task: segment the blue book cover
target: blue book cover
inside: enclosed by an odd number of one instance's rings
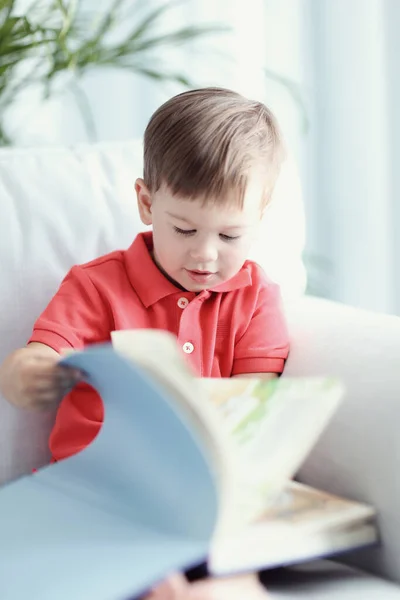
[[[143,371],[107,345],[71,355],[64,362],[85,372],[87,381],[98,390],[104,402],[105,416],[103,427],[94,442],[82,452],[66,460],[52,465],[8,485],[0,491],[0,600],[23,600],[30,598],[41,600],[127,600],[141,593],[172,572],[190,567],[206,560],[217,516],[217,498],[216,485],[200,441],[189,427],[184,416],[175,411],[167,393]]]
[[[330,496],[316,490],[290,482],[340,403],[345,390],[340,382],[329,378],[283,378],[271,380],[244,378],[198,380],[191,374],[177,348],[175,339],[166,332],[140,330],[113,332],[111,345],[99,345],[63,357],[62,364],[82,370],[86,381],[97,389],[104,402],[104,423],[96,439],[80,453],[12,483],[0,489],[0,600],[129,600],[141,594],[173,572],[184,570],[207,560],[210,572],[219,575],[283,565],[340,552],[376,542],[377,536],[373,508]]]

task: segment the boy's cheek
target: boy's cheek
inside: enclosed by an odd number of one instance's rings
[[[247,238],[240,241],[239,242],[236,247],[232,252],[237,258],[239,261],[243,256],[246,258],[251,248],[253,243],[252,239]]]

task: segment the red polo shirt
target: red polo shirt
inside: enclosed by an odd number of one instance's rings
[[[138,328],[166,329],[176,335],[183,355],[200,377],[228,377],[239,374],[267,372],[281,373],[289,350],[288,335],[282,310],[278,286],[269,281],[258,264],[247,261],[236,276],[215,288],[197,294],[179,289],[163,275],[152,260],[152,233],[140,233],[128,250],[114,252],[83,265],[73,267],[46,309],[36,322],[30,342],[41,342],[60,352],[66,348],[82,349],[85,345],[110,341],[111,331]],[[103,418],[102,402],[94,390],[85,384],[79,384],[60,404],[55,425],[50,440],[50,448],[56,460],[72,455],[87,446],[99,431]]]

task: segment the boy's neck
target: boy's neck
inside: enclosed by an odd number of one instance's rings
[[[183,291],[187,292],[190,290],[187,290],[181,286],[181,285],[168,275],[168,274],[161,266],[158,262],[155,256],[154,249],[150,249],[150,255],[154,263],[158,269],[164,276],[167,280],[171,282],[174,286]]]

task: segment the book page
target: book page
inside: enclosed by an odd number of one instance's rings
[[[377,543],[378,531],[375,523],[376,511],[370,506],[337,497],[296,482],[289,482],[278,496],[274,504],[261,518],[233,536],[229,535],[214,537],[209,563],[210,571],[216,574],[229,573],[239,570],[256,570],[262,568],[272,568],[322,557]]]
[[[112,338],[113,346],[121,353],[150,371],[162,384],[171,390],[172,401],[178,404],[206,445],[219,482],[220,512],[218,535],[240,529],[261,516],[273,502],[286,483],[297,471],[336,409],[343,395],[343,386],[335,380],[322,378],[265,380],[244,378],[218,379],[196,379],[189,370],[179,352],[175,337],[167,332],[156,330],[113,331]]]
[[[353,522],[370,520],[376,516],[376,511],[372,506],[342,498],[297,482],[292,481],[287,484],[284,489],[277,497],[273,505],[267,509],[257,522],[261,524],[265,523],[278,522],[289,524],[293,524],[297,527],[301,527],[309,533],[323,527],[332,529],[341,526],[345,520],[347,525],[351,525]]]
[[[281,379],[267,380],[240,378],[230,379],[202,379],[201,384],[208,393],[209,399],[218,409],[223,418],[223,426],[233,442],[235,457],[235,482],[234,497],[236,512],[231,509],[231,527],[239,528],[248,522],[259,518],[274,502],[287,481],[292,478],[308,454],[336,409],[343,395],[343,389],[340,383],[332,379],[316,378]]]

